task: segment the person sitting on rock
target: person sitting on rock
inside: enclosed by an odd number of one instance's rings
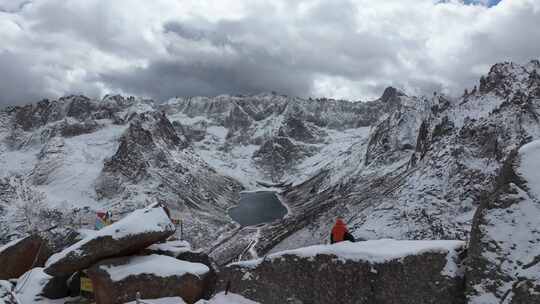
[[[350,234],[347,227],[342,218],[337,218],[336,222],[332,229],[330,237],[331,244],[332,244],[344,241],[348,241],[355,242],[355,241],[354,237]]]

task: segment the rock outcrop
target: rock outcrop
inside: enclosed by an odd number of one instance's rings
[[[204,287],[204,279],[209,271],[208,267],[202,264],[186,262],[170,257],[157,255],[116,258],[100,262],[91,267],[88,272],[94,287],[97,304],[122,304],[136,299],[136,294],[140,293],[142,299],[149,299],[180,296],[187,304],[194,303],[203,297]]]
[[[468,270],[467,271],[467,294],[470,304],[506,303],[510,304],[527,303],[540,303],[540,186],[540,175],[538,174],[540,162],[540,141],[535,141],[514,152],[510,155],[502,169],[493,193],[483,199],[476,213],[470,241]]]
[[[353,304],[384,303],[419,304],[425,303],[450,304],[465,303],[464,294],[464,279],[460,270],[461,256],[465,243],[457,241],[403,241],[382,240],[357,243],[346,242],[330,246],[316,246],[277,253],[258,260],[232,264],[221,271],[219,289],[225,289],[229,284],[231,292],[240,294],[250,299],[269,304],[278,303],[348,303]]]
[[[300,161],[304,158],[314,154],[313,149],[300,143],[293,142],[290,138],[278,136],[265,141],[258,150],[254,152],[253,157],[256,164],[266,172],[272,181],[279,182],[281,178],[287,170],[294,166],[294,164]]]
[[[47,143],[40,152],[38,156],[38,162],[34,168],[32,174],[32,179],[34,184],[39,185],[47,184],[49,182],[49,178],[53,172],[62,166],[65,155],[64,146],[64,139],[61,137],[52,137]]]
[[[101,260],[106,258],[127,255],[135,253],[157,242],[163,241],[175,233],[175,228],[163,208],[158,206],[155,206],[144,209],[137,210],[121,220],[96,232],[95,234],[89,236],[58,253],[55,254],[47,261],[45,271],[48,274],[54,276],[63,276],[70,275],[77,271],[82,270]]]
[[[43,264],[47,256],[44,254],[48,251],[46,242],[38,235],[32,235],[24,238],[15,240],[1,247],[0,248],[0,280],[3,280],[17,278],[32,268]]]
[[[203,284],[204,287],[203,298],[208,299],[214,294],[217,280],[218,271],[218,267],[215,263],[214,260],[205,253],[200,250],[193,250],[188,242],[182,241],[167,241],[169,242],[154,244],[143,250],[140,254],[147,255],[163,255],[175,258],[179,260],[195,263],[199,263],[208,267],[209,271],[204,277]]]

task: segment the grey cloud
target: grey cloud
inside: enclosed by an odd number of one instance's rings
[[[228,18],[205,14],[209,8],[202,5],[202,11],[178,14],[160,9],[165,3],[174,9],[174,1],[93,0],[77,1],[46,0],[19,6],[9,15],[20,28],[9,32],[0,26],[0,38],[11,39],[9,44],[0,47],[0,70],[11,72],[0,74],[0,103],[24,102],[57,94],[82,93],[100,95],[110,91],[147,96],[162,100],[179,95],[204,95],[256,93],[263,91],[275,91],[291,95],[309,96],[314,94],[355,99],[379,95],[385,86],[392,85],[416,93],[431,94],[435,89],[458,95],[467,87],[472,87],[491,64],[501,61],[525,62],[540,56],[540,30],[537,25],[540,14],[540,6],[533,0],[504,0],[493,8],[461,5],[456,2],[435,4],[433,0],[403,1],[336,0],[328,1],[299,0],[295,1],[240,1],[245,7],[239,14]],[[344,85],[351,85],[345,91],[348,96],[333,96]]]
[[[275,91],[293,95],[304,95],[310,91],[311,81],[311,75],[297,71],[276,61],[272,57],[261,54],[251,54],[251,58],[241,55],[236,55],[216,63],[206,64],[202,62],[182,63],[174,60],[170,61],[154,61],[146,68],[133,68],[120,72],[104,74],[99,78],[104,82],[111,84],[115,87],[119,87],[128,92],[148,96],[162,100],[175,96],[186,96],[232,94],[249,94],[267,91]]]
[[[9,52],[0,52],[0,65],[1,69],[0,84],[0,108],[4,105],[24,103],[33,102],[41,98],[47,97],[48,93],[43,77],[30,69],[27,65],[28,59]]]
[[[268,12],[259,11],[239,20],[213,23],[200,21],[194,24],[171,21],[164,24],[164,33],[177,35],[181,39],[169,48],[170,59],[151,62],[147,68],[129,69],[120,73],[108,73],[102,75],[103,81],[120,87],[127,91],[148,94],[153,97],[164,98],[177,95],[212,95],[226,93],[258,93],[262,91],[277,91],[281,93],[304,96],[311,94],[314,77],[318,74],[347,77],[354,80],[383,79],[387,82],[393,76],[386,73],[384,65],[400,65],[394,48],[396,36],[391,33],[383,36],[368,32],[356,33],[356,10],[350,1],[324,2],[312,8],[305,17],[296,21],[295,29],[300,36],[290,36],[288,24],[281,24],[278,16],[273,16]],[[180,50],[174,46],[191,41],[210,44],[216,49],[209,53]],[[413,45],[414,41],[401,40],[401,46]]]

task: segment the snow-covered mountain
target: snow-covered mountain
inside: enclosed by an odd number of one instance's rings
[[[92,100],[82,96],[71,96],[20,107],[9,107],[0,111],[0,240],[6,240],[30,228],[45,229],[55,224],[79,226],[92,225],[95,210],[112,209],[117,215],[156,201],[164,202],[171,208],[174,217],[184,220],[184,236],[197,247],[203,247],[221,262],[227,262],[247,252],[247,257],[261,255],[273,250],[288,249],[326,242],[329,228],[336,215],[345,216],[355,237],[366,239],[389,237],[400,239],[468,239],[472,219],[481,199],[492,190],[503,163],[510,153],[524,144],[540,137],[540,62],[533,61],[523,66],[511,63],[496,64],[480,83],[458,99],[437,94],[426,97],[414,97],[393,88],[386,89],[381,98],[366,103],[324,99],[302,99],[273,94],[258,95],[176,98],[163,103],[131,97],[107,96],[101,100]],[[227,208],[236,205],[240,191],[256,189],[261,182],[281,187],[281,197],[290,209],[285,219],[267,225],[240,228],[227,214]]]

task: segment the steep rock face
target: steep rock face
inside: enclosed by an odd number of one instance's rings
[[[61,119],[64,114],[62,110],[57,101],[43,100],[34,105],[29,105],[22,107],[17,107],[14,119],[15,123],[20,126],[26,131],[27,131],[33,128],[42,126],[51,121],[55,121]]]
[[[315,246],[274,254],[262,259],[232,264],[223,269],[220,277],[219,288],[223,289],[230,284],[230,291],[263,303],[343,303],[359,304],[366,303],[445,303],[452,304],[465,303],[463,290],[464,284],[463,278],[457,269],[460,262],[459,253],[462,249],[463,244],[458,242],[448,242],[449,248],[443,249],[420,243],[425,248],[417,252],[402,252],[404,247],[411,246],[411,243],[397,244],[400,249],[394,251],[390,256],[384,257],[384,247],[391,248],[394,241],[382,240],[366,242],[365,246],[361,244],[343,243],[332,246]],[[378,249],[373,249],[381,245],[385,245]]]
[[[288,137],[274,137],[263,144],[253,155],[257,165],[261,166],[265,170],[267,171],[272,181],[278,182],[284,174],[286,170],[305,157],[310,155],[314,151],[310,151],[309,147],[293,143]]]
[[[412,106],[400,103],[399,97],[389,97],[388,105],[393,109],[387,117],[375,126],[369,141],[365,158],[366,166],[379,159],[382,164],[387,164],[393,162],[414,150],[417,145],[418,131],[426,116],[424,112],[418,110],[419,105]],[[422,131],[426,133],[427,129]]]
[[[316,128],[312,127],[308,127],[301,119],[291,116],[288,116],[284,121],[282,126],[278,129],[278,135],[282,137],[288,137],[298,141],[309,143],[313,143],[319,140],[319,135]]]
[[[470,304],[501,303],[535,303],[540,301],[540,252],[539,248],[540,238],[540,194],[538,185],[539,179],[538,171],[540,143],[536,141],[522,147],[519,151],[511,153],[500,174],[494,192],[483,199],[476,213],[471,235],[467,279],[467,291]]]
[[[94,120],[90,120],[78,121],[79,120],[71,121],[66,119],[55,125],[49,130],[48,129],[49,134],[42,134],[47,135],[52,137],[56,136],[69,137],[80,136],[78,135],[93,133],[99,128],[99,124]]]
[[[97,192],[105,197],[110,197],[117,193],[109,193],[108,190],[115,190],[121,193],[124,189],[116,187],[110,189],[110,185],[121,185],[124,179],[129,182],[136,183],[149,176],[148,170],[152,166],[160,167],[162,168],[168,166],[166,152],[169,150],[179,150],[187,147],[187,143],[181,141],[173,127],[164,115],[160,113],[144,113],[132,119],[128,129],[122,138],[117,152],[110,160],[105,163],[103,171],[103,182],[98,185]],[[147,161],[155,162],[153,164]]]
[[[2,265],[0,272],[0,280],[4,280],[17,278],[29,270],[34,266],[38,266],[39,264],[44,262],[41,254],[47,250],[44,248],[46,245],[43,239],[37,235],[33,235],[25,238],[13,241],[0,247],[0,265]]]
[[[304,99],[280,95],[272,93],[249,96],[229,96],[180,98],[172,99],[159,107],[164,110],[171,121],[181,123],[194,140],[193,147],[209,163],[218,165],[216,169],[221,173],[235,177],[245,184],[251,186],[258,180],[273,180],[281,178],[288,179],[299,174],[308,175],[302,163],[309,157],[317,153],[329,153],[323,149],[341,138],[338,133],[348,130],[367,126],[378,120],[384,111],[385,105],[378,100],[365,103],[326,99]],[[296,153],[297,158],[285,167],[278,163],[274,168],[270,162],[261,162],[261,157],[250,157],[278,137],[286,138],[307,153]],[[246,171],[240,176],[240,170]],[[353,133],[347,133],[348,137]]]
[[[184,135],[181,139],[175,129],[163,113],[157,112],[148,113],[138,114],[131,119],[130,125],[122,137],[119,148],[114,156],[106,162],[96,185],[96,192],[104,199],[121,202],[125,206],[137,207],[149,201],[158,201],[164,203],[183,219],[188,239],[198,246],[208,244],[216,230],[232,222],[224,215],[226,209],[235,203],[241,186],[230,178],[218,174],[204,162],[189,148]]]
[[[34,184],[38,185],[42,185],[47,183],[50,175],[57,169],[62,166],[63,160],[65,155],[64,146],[64,139],[61,137],[52,137],[47,143],[40,152],[38,156],[38,162],[34,168],[32,173],[32,177]]]
[[[251,117],[243,108],[236,104],[233,104],[233,106],[225,120],[224,125],[226,127],[229,129],[227,136],[227,138],[231,139],[237,136],[239,137],[238,141],[242,141],[243,138],[247,136],[245,133],[253,123],[253,119]]]

